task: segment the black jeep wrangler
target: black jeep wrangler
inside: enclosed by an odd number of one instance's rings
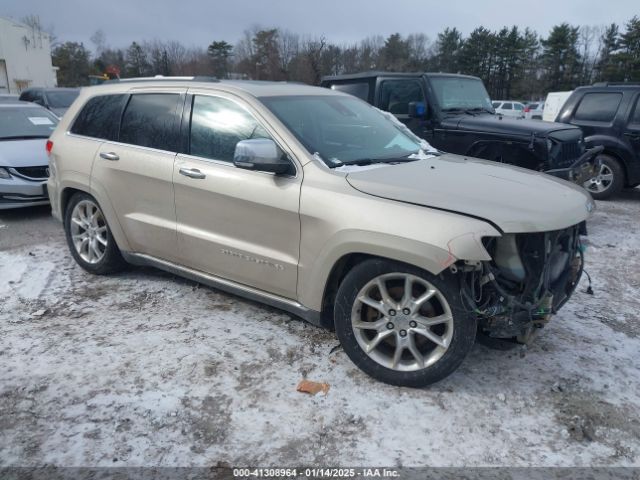
[[[442,151],[492,160],[548,173],[582,185],[596,175],[595,157],[602,150],[600,146],[586,151],[581,130],[570,125],[504,117],[495,113],[487,91],[479,78],[465,75],[434,73],[411,73],[368,72],[356,74],[323,77],[322,86],[354,95],[381,109],[393,114],[418,136],[423,138],[436,148]]]
[[[580,127],[584,133],[586,146],[599,145],[604,146],[604,150],[598,157],[600,165],[596,175],[584,184],[595,199],[605,199],[618,192],[624,187],[637,187],[640,183],[640,83],[597,83],[592,86],[577,88],[567,100],[557,116],[556,121]]]

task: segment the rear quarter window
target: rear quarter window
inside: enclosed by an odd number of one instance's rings
[[[622,99],[622,93],[610,92],[612,93],[586,93],[580,102],[574,114],[574,119],[580,121],[604,122],[608,123],[614,119]]]
[[[118,140],[118,132],[123,109],[127,99],[128,95],[122,94],[117,95],[107,95],[92,97],[84,106],[76,118],[71,129],[71,133],[101,139],[116,141]]]
[[[177,111],[181,98],[179,94],[160,93],[160,94],[142,93],[132,95],[122,119],[119,138],[119,142],[162,150],[171,151],[177,151],[177,145],[179,136],[177,126]]]

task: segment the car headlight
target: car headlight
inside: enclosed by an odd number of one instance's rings
[[[12,178],[11,175],[7,169],[3,167],[0,167],[0,179],[6,179],[8,180]]]

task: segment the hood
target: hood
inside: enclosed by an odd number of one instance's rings
[[[497,226],[505,233],[534,232],[559,230],[579,223],[586,219],[594,207],[591,197],[584,189],[565,181],[533,171],[488,161],[447,154],[408,163],[390,165],[385,168],[367,169],[348,173],[346,180],[354,188],[364,193],[383,198],[425,206],[481,218]]]
[[[0,140],[0,166],[7,167],[18,167],[47,166],[49,160],[45,149],[47,138],[41,139],[11,140]]]
[[[537,136],[545,137],[550,132],[561,130],[572,130],[581,131],[578,127],[560,123],[552,122],[543,122],[536,120],[520,119],[498,115],[488,114],[478,114],[474,116],[465,114],[465,115],[452,118],[450,117],[443,120],[443,124],[455,129],[460,129],[470,131],[479,131],[485,133],[489,133],[509,135],[520,135],[529,136],[533,133]]]

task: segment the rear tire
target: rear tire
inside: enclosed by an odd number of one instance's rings
[[[69,202],[65,211],[64,222],[64,227],[68,246],[74,259],[82,268],[91,273],[100,275],[112,273],[122,270],[126,264],[112,235],[103,213],[96,200],[91,196],[82,191],[73,195]]]
[[[583,186],[592,196],[595,200],[607,200],[621,191],[625,183],[625,178],[624,171],[619,161],[611,156],[606,154],[600,154],[597,158],[601,163],[600,169],[594,177],[586,181]]]
[[[388,384],[410,387],[423,387],[443,379],[457,369],[473,346],[476,333],[476,319],[466,312],[460,300],[459,287],[453,278],[442,275],[435,276],[413,266],[381,259],[371,259],[358,264],[346,275],[337,292],[334,318],[337,335],[346,353],[356,366],[372,377]]]

